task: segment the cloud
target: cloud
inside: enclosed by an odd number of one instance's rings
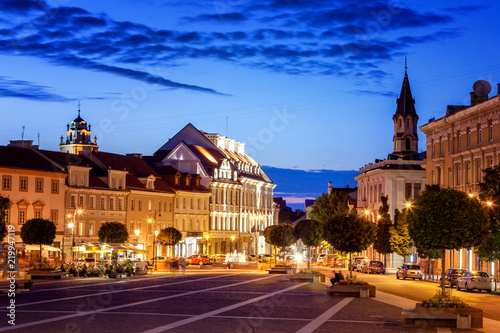
[[[225,95],[212,88],[172,81],[147,70],[161,61],[162,66],[181,66],[188,60],[199,59],[232,63],[239,66],[294,75],[322,75],[362,77],[376,81],[387,75],[380,67],[414,45],[459,37],[461,32],[439,28],[453,21],[452,12],[465,11],[467,7],[458,7],[451,9],[445,15],[415,9],[393,7],[390,2],[378,0],[363,2],[351,0],[268,0],[256,5],[252,2],[229,3],[223,8],[219,6],[199,6],[196,15],[180,18],[180,22],[188,22],[189,30],[178,30],[178,23],[171,29],[158,29],[143,23],[116,20],[104,14],[95,14],[78,7],[51,7],[48,2],[23,0],[19,1],[8,0],[0,2],[0,11],[9,15],[10,21],[4,19],[0,33],[0,54],[37,57],[62,66],[83,68],[146,82],[153,82],[166,87],[220,95]],[[436,33],[423,35],[415,29],[424,27],[433,27]],[[178,2],[175,7],[188,6],[194,6],[189,2]],[[267,25],[265,29],[258,28],[263,22]],[[198,29],[198,24],[203,25],[203,31]]]
[[[63,102],[75,100],[51,92],[49,87],[40,85],[30,82],[21,80],[17,80],[4,76],[0,76],[0,97],[8,97],[19,98],[37,101]]]

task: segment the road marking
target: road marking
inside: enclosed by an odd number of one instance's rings
[[[355,298],[350,297],[346,298],[345,298],[341,301],[312,321],[301,329],[296,332],[299,333],[309,333],[314,331],[315,330],[324,323],[330,318],[344,307],[354,299]]]
[[[78,317],[120,309],[150,303],[152,303],[169,299],[186,296],[203,292],[220,289],[241,285],[271,278],[275,278],[275,276],[267,276],[265,277],[251,280],[232,284],[209,288],[200,290],[196,290],[187,292],[180,294],[166,296],[132,303],[124,304],[116,306],[106,308],[98,309],[91,311],[81,312],[73,314],[51,318],[22,324],[8,327],[0,328],[0,332],[13,330],[15,329],[34,326]],[[190,282],[202,280],[200,279],[196,280],[192,280]]]
[[[300,284],[271,293],[238,303],[231,305],[199,315],[172,323],[149,330],[141,332],[144,333],[156,333],[165,331],[197,321],[216,315],[220,313],[226,312],[240,307],[246,305],[277,295],[303,286],[308,284],[308,281]]]
[[[74,299],[78,299],[88,297],[93,297],[110,294],[139,290],[153,288],[163,286],[168,286],[193,282],[197,281],[214,279],[218,277],[205,277],[207,278],[203,278],[192,280],[188,280],[170,283],[152,285],[148,286],[116,290],[90,294],[81,295],[62,298],[53,299],[29,303],[25,303],[16,305],[16,309],[18,307],[34,305],[61,301]],[[117,283],[111,283],[107,285],[112,286]],[[235,276],[232,274],[230,275],[224,275],[227,276]],[[225,276],[218,276],[223,277]]]

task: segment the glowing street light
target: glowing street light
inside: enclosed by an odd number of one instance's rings
[[[206,252],[208,253],[206,253],[208,256],[209,252],[209,237],[211,237],[207,234],[206,236],[205,234],[206,242],[207,242],[206,245]]]

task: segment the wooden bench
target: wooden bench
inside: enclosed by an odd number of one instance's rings
[[[444,327],[459,328],[470,329],[472,320],[471,315],[464,315],[449,313],[435,313],[431,314],[427,313],[416,313],[414,309],[403,309],[401,314],[402,318],[402,323],[406,325],[414,325],[417,327]]]

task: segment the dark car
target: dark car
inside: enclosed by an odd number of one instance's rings
[[[370,260],[372,261],[363,262],[361,268],[361,272],[370,274],[373,273],[385,274],[386,269],[385,268],[385,267],[381,261],[376,261]]]
[[[461,269],[451,268],[447,270],[446,270],[444,278],[444,283],[449,285],[451,287],[455,286],[457,283],[458,278],[462,277],[463,275],[467,270],[468,269]]]
[[[398,279],[402,278],[403,279],[410,278],[422,280],[423,273],[419,265],[415,264],[408,263],[404,263],[403,266],[399,267],[396,273],[396,278]]]

